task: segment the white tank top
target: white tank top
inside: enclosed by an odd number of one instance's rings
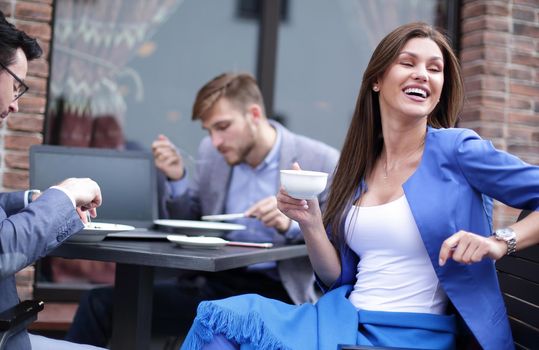
[[[356,283],[349,299],[356,308],[375,311],[410,312],[438,314],[444,314],[447,302],[447,297],[440,284],[430,260],[405,196],[380,206],[364,207],[352,206],[347,216],[345,229],[346,241],[351,248],[360,258],[357,268]]]

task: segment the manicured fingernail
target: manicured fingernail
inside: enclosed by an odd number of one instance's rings
[[[303,209],[309,209],[309,207],[306,203],[303,207],[305,208]]]

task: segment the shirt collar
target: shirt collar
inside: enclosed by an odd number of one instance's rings
[[[276,139],[274,144],[270,151],[259,165],[255,168],[253,170],[257,171],[263,169],[268,166],[272,164],[278,164],[282,140],[282,134],[278,127],[272,126],[276,132]],[[248,165],[242,162],[242,165],[248,166]]]

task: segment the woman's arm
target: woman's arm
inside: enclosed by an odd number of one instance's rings
[[[480,261],[487,256],[495,260],[498,260],[507,254],[508,245],[505,241],[497,239],[494,236],[486,237],[465,231],[459,231],[444,241],[441,248],[439,256],[439,263],[442,267],[449,258],[461,263],[469,264]],[[527,216],[526,218],[509,226],[516,234],[516,250],[518,251],[533,245],[539,243],[539,212],[536,211]]]
[[[470,185],[483,194],[496,199],[512,207],[535,211],[524,219],[510,226],[516,234],[517,250],[523,249],[539,242],[539,218],[537,212],[539,208],[539,167],[528,164],[508,153],[495,149],[490,141],[483,140],[474,132],[470,130],[463,130],[455,141],[454,154],[455,160]],[[507,253],[507,243],[493,236],[483,237],[467,231],[459,231],[444,241],[439,254],[439,262],[442,266],[449,257],[459,262],[468,263],[478,262],[486,256],[497,260]]]
[[[326,285],[331,285],[340,276],[341,268],[339,256],[336,250],[328,238],[325,230],[323,224],[321,212],[317,199],[305,201],[293,198],[287,195],[282,187],[277,196],[278,208],[289,218],[298,222],[305,240],[310,260],[314,270],[321,281]]]
[[[528,216],[521,220],[510,226],[516,233],[516,249],[517,251],[539,243],[539,211],[533,211]]]

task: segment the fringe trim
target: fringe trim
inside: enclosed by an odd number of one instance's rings
[[[197,312],[197,316],[194,321],[188,337],[182,347],[182,350],[197,350],[212,341],[214,334],[223,334],[227,339],[235,341],[240,344],[252,344],[256,349],[265,350],[292,350],[286,346],[273,334],[266,328],[263,320],[257,313],[251,312],[245,315],[239,315],[234,311],[225,309],[210,302],[204,302],[199,305]]]

